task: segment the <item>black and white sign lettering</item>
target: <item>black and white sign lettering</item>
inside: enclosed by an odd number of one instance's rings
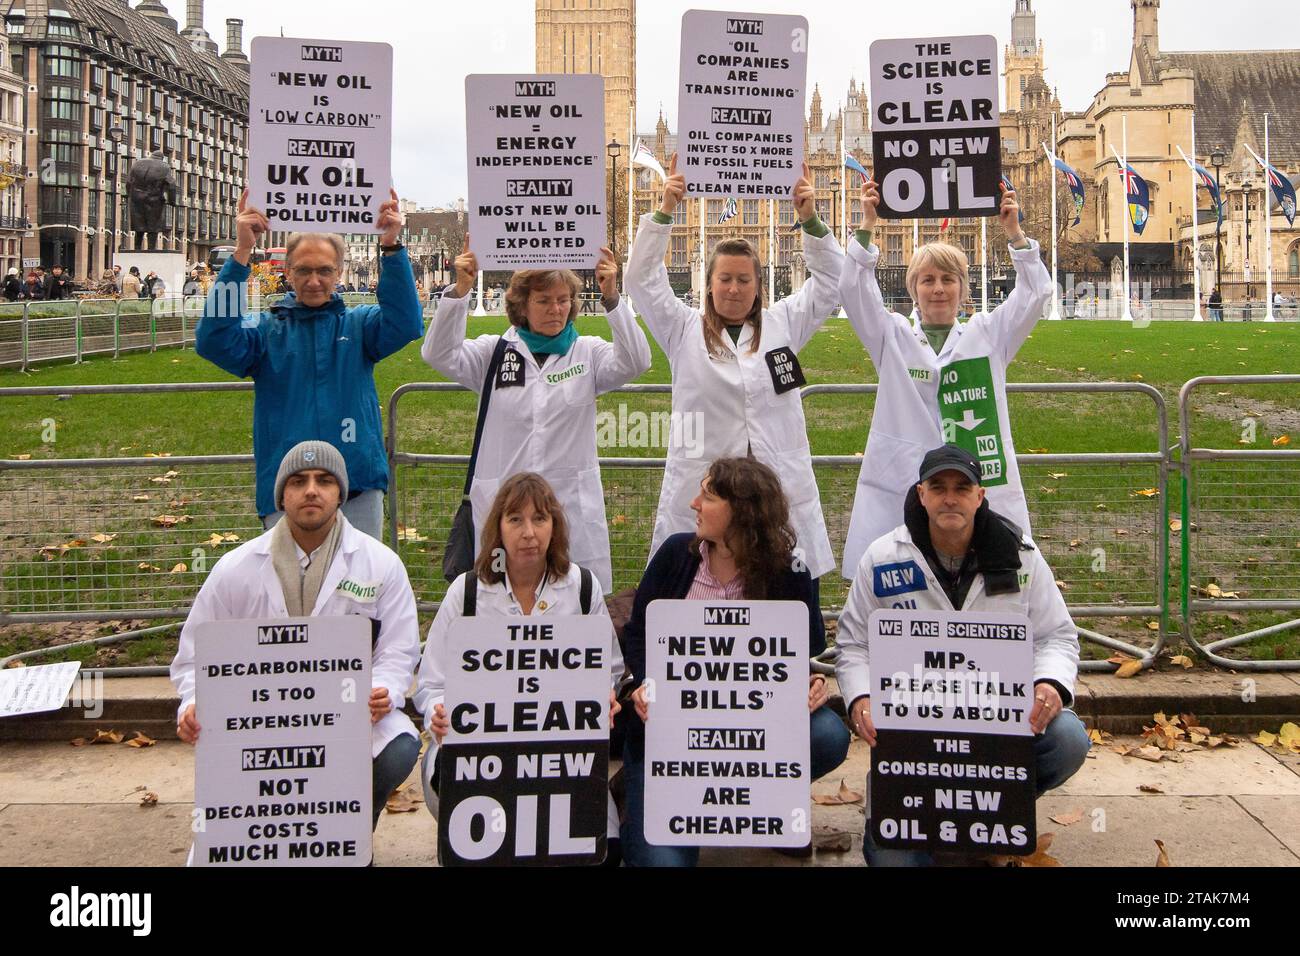
[[[805,846],[810,839],[808,607],[797,601],[657,600],[648,606],[646,627],[649,712],[645,734],[645,838],[650,844],[668,846]]]
[[[881,609],[872,613],[869,623],[872,686],[871,715],[879,739],[871,757],[870,812],[875,842],[885,848],[1020,855],[1032,853],[1036,845],[1033,735],[1028,722],[1034,696],[1032,630],[1024,614]]]
[[[366,866],[371,860],[371,725],[368,703],[371,687],[371,621],[363,616],[344,616],[218,621],[202,624],[196,633],[196,717],[201,728],[195,755],[195,865]]]
[[[249,186],[251,204],[265,210],[272,230],[349,233],[378,233],[378,206],[390,198],[393,50],[387,43],[269,37],[256,37],[251,46]]]
[[[471,245],[481,268],[514,269],[537,267],[580,269],[594,268],[606,239],[604,80],[600,75],[525,75],[470,75],[465,78],[469,195],[469,226]]]
[[[76,679],[81,663],[77,661],[12,668],[0,670],[0,717],[14,716],[52,711],[62,708]]]
[[[600,863],[605,857],[607,837],[611,623],[605,616],[562,615],[544,618],[479,616],[457,620],[449,633],[445,705],[451,727],[440,753],[439,861],[444,865],[567,865]]]
[[[874,176],[880,187],[882,219],[997,216],[1001,170],[997,42],[994,36],[878,40],[870,44],[870,59]]]
[[[679,170],[685,174],[687,196],[709,195],[761,199],[789,198],[799,175],[804,150],[808,20],[801,16],[690,10],[683,14],[679,79]]]

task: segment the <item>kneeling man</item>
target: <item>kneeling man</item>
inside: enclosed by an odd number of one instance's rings
[[[1052,573],[1041,553],[1014,523],[989,509],[980,480],[980,463],[966,450],[947,444],[924,455],[917,486],[910,490],[904,505],[903,524],[873,542],[859,564],[839,623],[837,677],[855,732],[873,747],[877,738],[870,711],[868,620],[874,609],[900,607],[952,611],[1013,611],[1025,614],[1031,622],[1034,641],[1034,703],[1029,717],[1034,739],[1038,796],[1061,785],[1081,767],[1091,743],[1081,722],[1071,710],[1079,653],[1078,634]],[[911,562],[923,570],[924,579],[910,592],[880,595],[875,592],[875,568]],[[927,865],[933,861],[926,852],[877,848],[868,819],[864,839],[864,853],[870,866]]]

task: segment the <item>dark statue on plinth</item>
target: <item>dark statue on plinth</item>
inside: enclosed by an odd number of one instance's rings
[[[159,246],[159,233],[166,231],[166,208],[176,203],[177,182],[161,150],[155,150],[150,157],[136,161],[130,170],[127,180],[127,192],[129,200],[131,229],[134,234],[134,247],[138,252],[146,248],[144,241],[147,233],[150,247],[157,250]]]

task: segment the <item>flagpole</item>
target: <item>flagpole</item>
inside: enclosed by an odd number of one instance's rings
[[[1270,133],[1269,114],[1265,112],[1264,117],[1265,146],[1264,159],[1265,163],[1264,194],[1264,201],[1263,205],[1266,231],[1266,313],[1265,322],[1272,322],[1276,321],[1273,311],[1273,266],[1271,242],[1271,207],[1274,196],[1269,179],[1269,137]]]
[[[634,171],[634,165],[629,159],[628,168],[628,178],[627,189],[628,199],[627,222],[627,254],[629,254],[634,235],[633,227],[635,178]],[[637,140],[635,136],[635,113],[630,109],[629,114],[629,134],[630,152],[635,155]]]
[[[1191,197],[1192,201],[1192,260],[1194,284],[1194,315],[1192,321],[1199,322],[1205,321],[1201,310],[1200,284],[1197,251],[1199,247],[1199,239],[1197,213],[1197,178],[1192,159],[1189,159],[1179,145],[1175,145],[1184,161],[1188,165],[1192,181]],[[1192,117],[1192,137],[1193,153],[1195,149],[1195,121]]]
[[[1048,321],[1058,321],[1062,318],[1059,309],[1057,244],[1058,236],[1058,210],[1056,174],[1054,163],[1057,147],[1056,113],[1052,112],[1052,152],[1049,158],[1049,182],[1051,186],[1051,220],[1052,306]]]
[[[1130,298],[1130,258],[1128,220],[1129,215],[1127,145],[1127,117],[1123,116],[1122,136],[1123,156],[1116,152],[1113,145],[1109,146],[1119,162],[1123,187],[1123,202],[1121,218],[1123,222],[1124,262],[1123,300],[1123,313],[1121,317],[1124,321],[1134,322],[1134,318],[1131,311]]]
[[[774,284],[775,262],[775,230],[776,200],[768,200],[768,241],[767,245],[768,279],[768,303],[769,307],[775,303],[775,288]]]
[[[987,314],[988,310],[988,285],[987,234],[987,217],[980,217],[981,235],[981,311]]]

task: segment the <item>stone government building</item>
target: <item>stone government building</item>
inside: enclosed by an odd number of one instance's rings
[[[242,49],[242,20],[227,20],[227,48],[221,54],[203,27],[203,0],[187,0],[187,24],[182,30],[159,0],[142,0],[133,8],[128,0],[0,0],[14,71],[25,80],[25,217],[31,223],[22,240],[22,257],[49,266],[59,262],[76,277],[96,280],[110,260],[113,231],[119,232],[117,248],[131,248],[124,182],[131,163],[161,148],[177,179],[177,206],[173,209],[169,249],[183,252],[189,262],[202,260],[213,246],[233,241],[236,205],[246,179],[249,60]]]

